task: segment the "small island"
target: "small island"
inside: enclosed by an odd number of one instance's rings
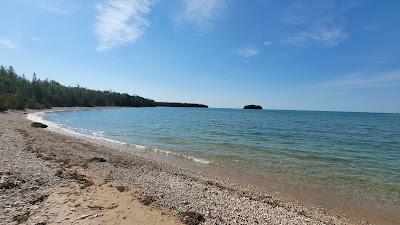
[[[244,109],[261,109],[263,108],[259,105],[247,105],[242,108]]]

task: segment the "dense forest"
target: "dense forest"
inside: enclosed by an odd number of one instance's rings
[[[52,80],[39,80],[34,72],[32,80],[25,79],[25,75],[19,76],[11,66],[7,68],[0,66],[0,111],[11,109],[39,109],[55,107],[70,107],[79,106],[83,107],[104,106],[146,107],[164,106],[181,107],[196,107],[204,105],[185,103],[158,103],[153,100],[134,95],[124,94],[110,91],[103,91],[93,90],[78,86],[74,87],[68,87]]]

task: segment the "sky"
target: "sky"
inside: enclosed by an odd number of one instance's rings
[[[7,66],[12,65],[18,73],[31,77],[34,71],[40,79],[48,78],[66,85],[80,85],[91,89],[110,90],[143,96],[159,101],[170,101],[204,103],[212,107],[238,108],[248,104],[258,104],[267,109],[325,110],[341,111],[400,112],[400,0],[252,0],[248,1],[232,0],[8,0],[2,0],[0,18],[0,64]]]

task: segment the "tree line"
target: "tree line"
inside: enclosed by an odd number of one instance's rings
[[[0,111],[11,109],[17,109],[21,110],[26,108],[33,109],[39,109],[55,107],[73,107],[78,106],[83,107],[106,106],[141,107],[169,106],[176,107],[197,107],[205,105],[186,103],[166,103],[168,102],[159,103],[153,100],[135,95],[130,95],[126,93],[119,93],[111,91],[105,91],[93,90],[78,86],[74,87],[62,85],[54,80],[39,80],[34,72],[32,80],[28,80],[25,75],[19,76],[11,65],[7,68],[0,66]]]

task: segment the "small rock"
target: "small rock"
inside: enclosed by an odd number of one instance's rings
[[[45,124],[37,122],[33,122],[31,125],[32,127],[39,128],[46,128],[49,127]]]
[[[199,213],[191,211],[187,211],[189,212],[184,212],[180,213],[181,218],[181,222],[188,225],[196,225],[200,224],[200,223],[205,221],[205,219],[203,215]]]
[[[116,186],[116,189],[120,192],[124,192],[128,191],[128,188],[125,186],[121,186],[123,185],[119,186]]]
[[[41,202],[45,201],[48,197],[50,195],[46,194],[42,194],[44,195],[34,196],[33,198],[29,203],[33,205],[34,205]]]
[[[43,222],[36,223],[35,225],[46,225],[47,223],[47,221],[43,221]]]
[[[152,196],[144,196],[138,199],[140,203],[142,203],[144,205],[149,205],[155,201],[155,198]]]
[[[79,220],[82,220],[90,216],[90,214],[84,214],[80,216]]]
[[[13,217],[13,220],[17,222],[18,224],[26,222],[29,218],[31,213],[29,212],[31,211],[27,211],[24,213],[20,214]]]
[[[101,157],[94,157],[89,160],[91,162],[107,162],[107,160]]]
[[[17,177],[8,172],[5,173],[1,172],[0,173],[0,189],[11,189],[19,187],[21,184],[25,182],[24,180]]]

